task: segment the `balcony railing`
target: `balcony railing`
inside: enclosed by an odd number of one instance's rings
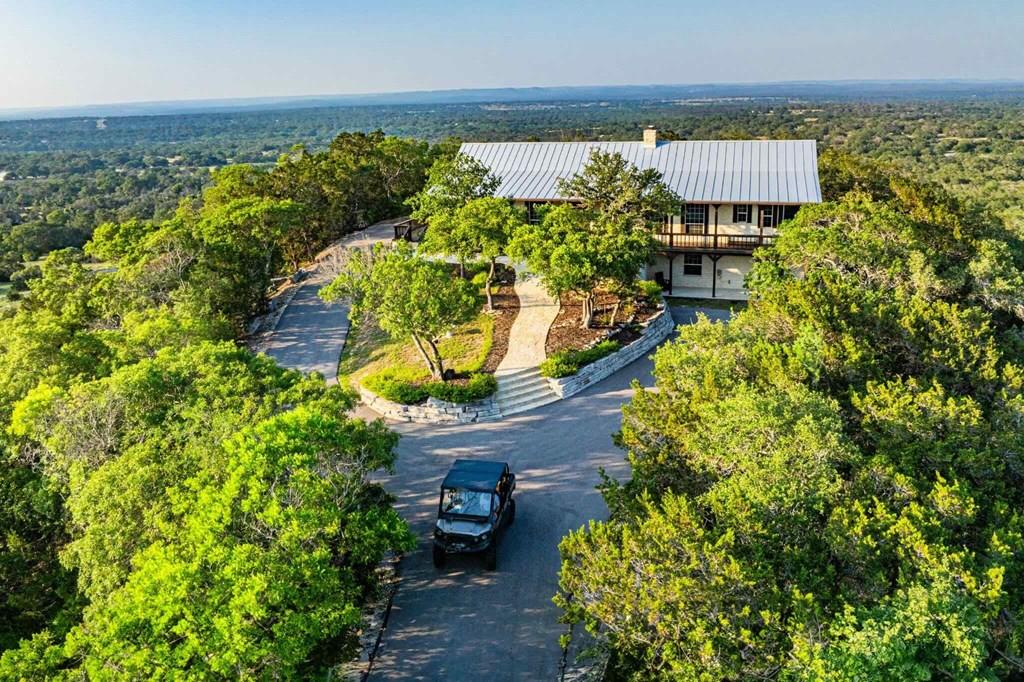
[[[775,240],[775,235],[696,234],[674,233],[655,233],[655,238],[668,249],[715,252],[750,253],[755,249],[764,246],[770,246]]]

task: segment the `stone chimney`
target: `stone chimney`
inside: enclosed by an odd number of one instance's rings
[[[643,147],[646,149],[655,149],[657,146],[657,130],[652,127],[646,127],[643,132]]]

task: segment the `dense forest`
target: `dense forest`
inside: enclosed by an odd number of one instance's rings
[[[571,533],[563,542],[560,603],[568,622],[586,626],[609,662],[605,680],[744,680],[829,681],[1020,680],[1024,672],[1024,400],[1024,241],[998,219],[935,188],[862,159],[829,153],[820,160],[825,204],[803,207],[795,219],[783,224],[774,247],[755,252],[750,306],[725,324],[699,320],[655,352],[655,390],[639,389],[625,409],[618,443],[627,451],[632,473],[627,481],[606,480],[602,489],[612,517]]]
[[[362,609],[379,588],[374,568],[386,553],[409,550],[414,539],[371,474],[394,466],[396,435],[379,423],[350,418],[353,395],[249,352],[239,342],[247,319],[260,311],[270,284],[340,236],[407,209],[437,161],[451,161],[461,139],[637,139],[643,125],[656,125],[667,138],[811,137],[820,140],[824,204],[806,208],[782,227],[775,248],[758,254],[749,285],[755,301],[729,325],[699,322],[657,351],[654,390],[635,394],[618,435],[634,476],[602,486],[611,518],[570,534],[562,544],[559,602],[567,621],[588,627],[613,679],[954,680],[1020,679],[1024,666],[1024,463],[1023,243],[1024,115],[1020,103],[993,99],[907,102],[589,102],[369,107],[0,123],[0,273],[18,285],[18,303],[0,310],[0,679],[321,679],[355,651]]]
[[[427,167],[445,148],[379,134],[341,134],[322,152],[296,152],[270,170],[238,165],[215,171],[205,192],[182,203],[168,219],[103,222],[83,249],[57,249],[41,261],[18,306],[0,316],[0,644],[0,679],[266,678],[304,678],[317,675],[354,654],[362,605],[376,593],[376,565],[385,552],[410,548],[411,535],[371,473],[392,468],[397,437],[381,423],[348,418],[354,396],[313,376],[285,369],[236,343],[247,319],[260,309],[272,278],[288,272],[338,236],[402,209],[404,200],[422,187]],[[86,267],[91,259],[110,267]]]
[[[638,139],[642,127],[654,124],[667,138],[696,139],[761,137],[817,139],[821,145],[875,158],[943,185],[959,197],[976,200],[998,211],[1019,210],[1019,197],[1024,189],[1024,113],[1019,99],[1002,98],[871,102],[794,100],[783,98],[666,101],[634,100],[408,105],[312,108],[292,110],[112,118],[55,119],[0,122],[0,282],[54,248],[83,245],[99,223],[131,219],[158,220],[171,216],[181,198],[194,195],[211,181],[211,170],[236,162],[270,167],[299,144],[312,151],[324,149],[340,131],[367,132],[379,129],[388,134],[435,141],[450,137],[472,140]]]

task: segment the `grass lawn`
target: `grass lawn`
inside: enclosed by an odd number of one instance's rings
[[[412,341],[394,341],[374,325],[353,325],[351,329],[339,362],[339,381],[353,388],[367,376],[387,369],[395,379],[413,382],[429,380],[429,372]],[[493,342],[494,318],[482,312],[475,320],[461,327],[438,345],[446,367],[451,367],[460,373],[475,372],[483,366]]]
[[[669,306],[684,306],[698,308],[704,308],[728,311],[733,312],[739,312],[743,310],[747,307],[747,302],[743,301],[730,301],[714,299],[702,299],[683,297],[665,297]]]

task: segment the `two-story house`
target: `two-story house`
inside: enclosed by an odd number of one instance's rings
[[[781,222],[794,216],[801,205],[821,202],[816,145],[814,140],[659,141],[655,130],[647,129],[641,142],[516,142],[463,144],[460,151],[484,163],[501,181],[495,195],[506,197],[525,208],[529,220],[536,220],[538,204],[574,200],[558,193],[558,179],[573,177],[584,168],[593,149],[617,153],[640,169],[654,168],[662,174],[663,182],[683,199],[677,213],[665,217],[656,237],[663,246],[645,275],[658,281],[673,295],[745,299],[744,279],[751,267],[753,249],[770,245]]]

